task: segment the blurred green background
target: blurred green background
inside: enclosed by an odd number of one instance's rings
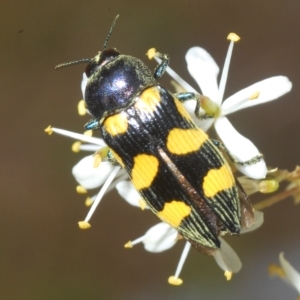
[[[269,263],[278,261],[279,252],[284,251],[288,260],[300,271],[300,209],[289,200],[265,210],[265,224],[261,229],[251,234],[227,239],[239,255],[243,263],[243,269],[228,282],[213,260],[192,250],[181,275],[185,283],[180,287],[169,286],[166,279],[174,273],[183,246],[182,242],[162,254],[147,253],[140,244],[129,251],[123,248],[124,243],[141,235],[158,220],[153,215],[130,206],[114,192],[106,195],[92,220],[92,229],[80,232],[76,222],[83,219],[87,211],[83,197],[75,193],[76,184],[71,174],[71,168],[85,153],[74,154],[69,150],[73,141],[60,136],[47,136],[43,131],[49,124],[81,133],[87,118],[77,116],[76,104],[81,97],[80,85],[84,64],[55,71],[53,67],[59,63],[87,57],[93,57],[101,48],[115,15],[120,13],[120,18],[109,43],[110,47],[116,47],[123,53],[141,58],[153,69],[155,64],[147,60],[145,53],[152,46],[171,56],[171,67],[196,88],[196,84],[187,72],[184,56],[189,47],[198,45],[208,50],[222,69],[228,45],[226,38],[229,32],[235,32],[242,37],[234,50],[225,97],[255,82],[274,75],[287,75],[293,83],[293,91],[277,101],[238,112],[229,118],[239,132],[252,140],[265,155],[268,165],[292,170],[299,161],[300,89],[300,72],[299,1],[256,1],[226,0],[104,1],[100,0],[74,1],[1,1],[0,18],[0,42],[1,134],[0,269],[0,299],[227,299],[296,299],[296,292],[279,280],[270,278],[267,269]],[[161,82],[170,88],[168,75]]]

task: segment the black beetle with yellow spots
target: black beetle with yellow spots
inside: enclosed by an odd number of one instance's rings
[[[108,40],[116,21],[117,17],[104,44],[104,50],[98,53],[93,59],[83,60],[88,62],[85,72],[87,79],[84,97],[87,109],[94,119],[85,125],[85,129],[95,129],[100,128],[103,138],[109,147],[114,158],[127,172],[133,184],[152,211],[163,221],[175,228],[178,232],[196,248],[202,252],[211,254],[221,245],[218,237],[226,233],[238,234],[243,226],[249,227],[253,221],[253,210],[248,198],[235,178],[228,164],[219,150],[203,131],[194,123],[182,104],[185,100],[196,99],[196,105],[195,114],[199,115],[200,108],[199,104],[200,95],[193,93],[184,93],[172,94],[164,88],[159,85],[158,81],[164,73],[169,63],[169,56],[152,50],[147,53],[149,57],[158,56],[161,61],[152,73],[141,60],[131,56],[120,54],[115,48],[105,49]]]

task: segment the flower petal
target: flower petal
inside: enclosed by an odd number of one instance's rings
[[[102,185],[106,180],[115,167],[111,163],[107,162],[101,162],[97,168],[94,167],[94,159],[93,155],[85,157],[78,162],[72,169],[72,173],[78,183],[82,186],[87,189],[91,189],[96,188]]]
[[[219,72],[219,68],[214,60],[208,52],[202,48],[198,47],[194,47],[189,49],[185,57],[186,59],[188,71],[198,84],[201,90],[203,95],[210,97],[214,101],[218,101],[219,92],[218,91],[217,77]]]
[[[242,264],[238,256],[231,246],[222,238],[219,238],[221,242],[221,248],[216,251],[214,255],[214,257],[217,263],[220,267],[222,269],[225,271],[229,271],[235,273],[236,273],[241,269],[242,265]]]
[[[254,210],[254,215],[255,223],[249,228],[242,228],[240,232],[240,234],[248,233],[249,232],[253,231],[257,229],[263,224],[264,220],[264,216],[263,212]]]
[[[85,73],[84,71],[82,80],[81,84],[81,88],[83,96],[83,99],[85,99],[85,91],[88,79],[88,78]]]
[[[152,227],[146,232],[145,237],[143,241],[145,249],[150,252],[156,252],[156,253],[164,251],[174,246],[177,240],[178,232],[167,224],[162,222]]]
[[[287,77],[283,76],[276,76],[261,81],[254,84],[238,92],[225,100],[222,105],[222,111],[223,115],[227,115],[241,109],[268,102],[276,99],[289,92],[292,88],[292,84]],[[248,98],[255,92],[259,92],[259,95],[257,99],[249,100],[243,104],[239,106],[238,103],[243,100]]]
[[[250,160],[260,154],[258,150],[254,144],[250,140],[246,138],[236,131],[229,121],[226,117],[219,117],[215,122],[215,128],[220,138],[227,149],[233,158],[238,161],[243,162]],[[265,178],[267,172],[267,168],[264,160],[262,158],[259,162],[246,165],[235,164],[238,170],[249,177],[254,179],[258,179]]]
[[[295,287],[298,292],[299,294],[300,292],[300,275],[288,261],[284,258],[284,254],[282,253],[280,253],[279,257],[280,263],[286,275],[288,281]]]
[[[116,188],[121,197],[125,199],[128,203],[134,206],[140,207],[139,201],[141,198],[141,196],[134,187],[132,183],[129,181],[122,181],[118,183],[117,182]]]

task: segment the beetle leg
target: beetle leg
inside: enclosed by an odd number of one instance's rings
[[[206,119],[212,117],[205,114],[201,113],[201,95],[197,93],[189,92],[182,92],[180,93],[175,93],[174,95],[179,101],[184,102],[190,100],[194,100],[196,101],[196,105],[194,113],[195,113],[196,117],[202,120],[202,119]]]
[[[249,165],[251,165],[257,163],[263,158],[263,154],[261,153],[257,155],[246,161],[239,161],[233,158],[227,148],[221,142],[217,140],[211,139],[211,140],[214,144],[216,146],[220,149],[224,151],[228,156],[230,159],[234,164],[238,164],[242,166]]]
[[[152,48],[148,50],[147,55],[149,59],[153,59],[151,58],[156,57],[160,59],[161,61],[156,67],[154,70],[154,71],[153,75],[156,80],[159,80],[164,74],[169,64],[170,60],[170,59],[169,55],[158,52],[157,52],[155,48]]]
[[[96,119],[91,119],[89,122],[84,125],[85,130],[94,130],[100,128],[100,125],[98,120]]]

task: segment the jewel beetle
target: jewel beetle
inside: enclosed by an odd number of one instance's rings
[[[120,166],[126,170],[134,186],[150,208],[160,219],[173,227],[198,250],[210,255],[221,246],[218,237],[226,233],[239,234],[241,227],[250,227],[254,220],[252,206],[246,194],[234,176],[229,165],[215,143],[195,124],[183,105],[184,101],[194,99],[196,116],[200,115],[200,94],[188,92],[173,94],[159,84],[158,80],[163,76],[169,63],[169,56],[158,52],[154,53],[161,61],[153,72],[138,58],[121,54],[116,48],[106,48],[110,36],[117,20],[117,15],[104,44],[103,49],[93,58],[62,64],[59,67],[81,62],[87,62],[84,75],[86,79],[84,98],[87,110],[93,118],[85,125],[85,129],[100,129],[103,138],[110,150],[110,155]]]

